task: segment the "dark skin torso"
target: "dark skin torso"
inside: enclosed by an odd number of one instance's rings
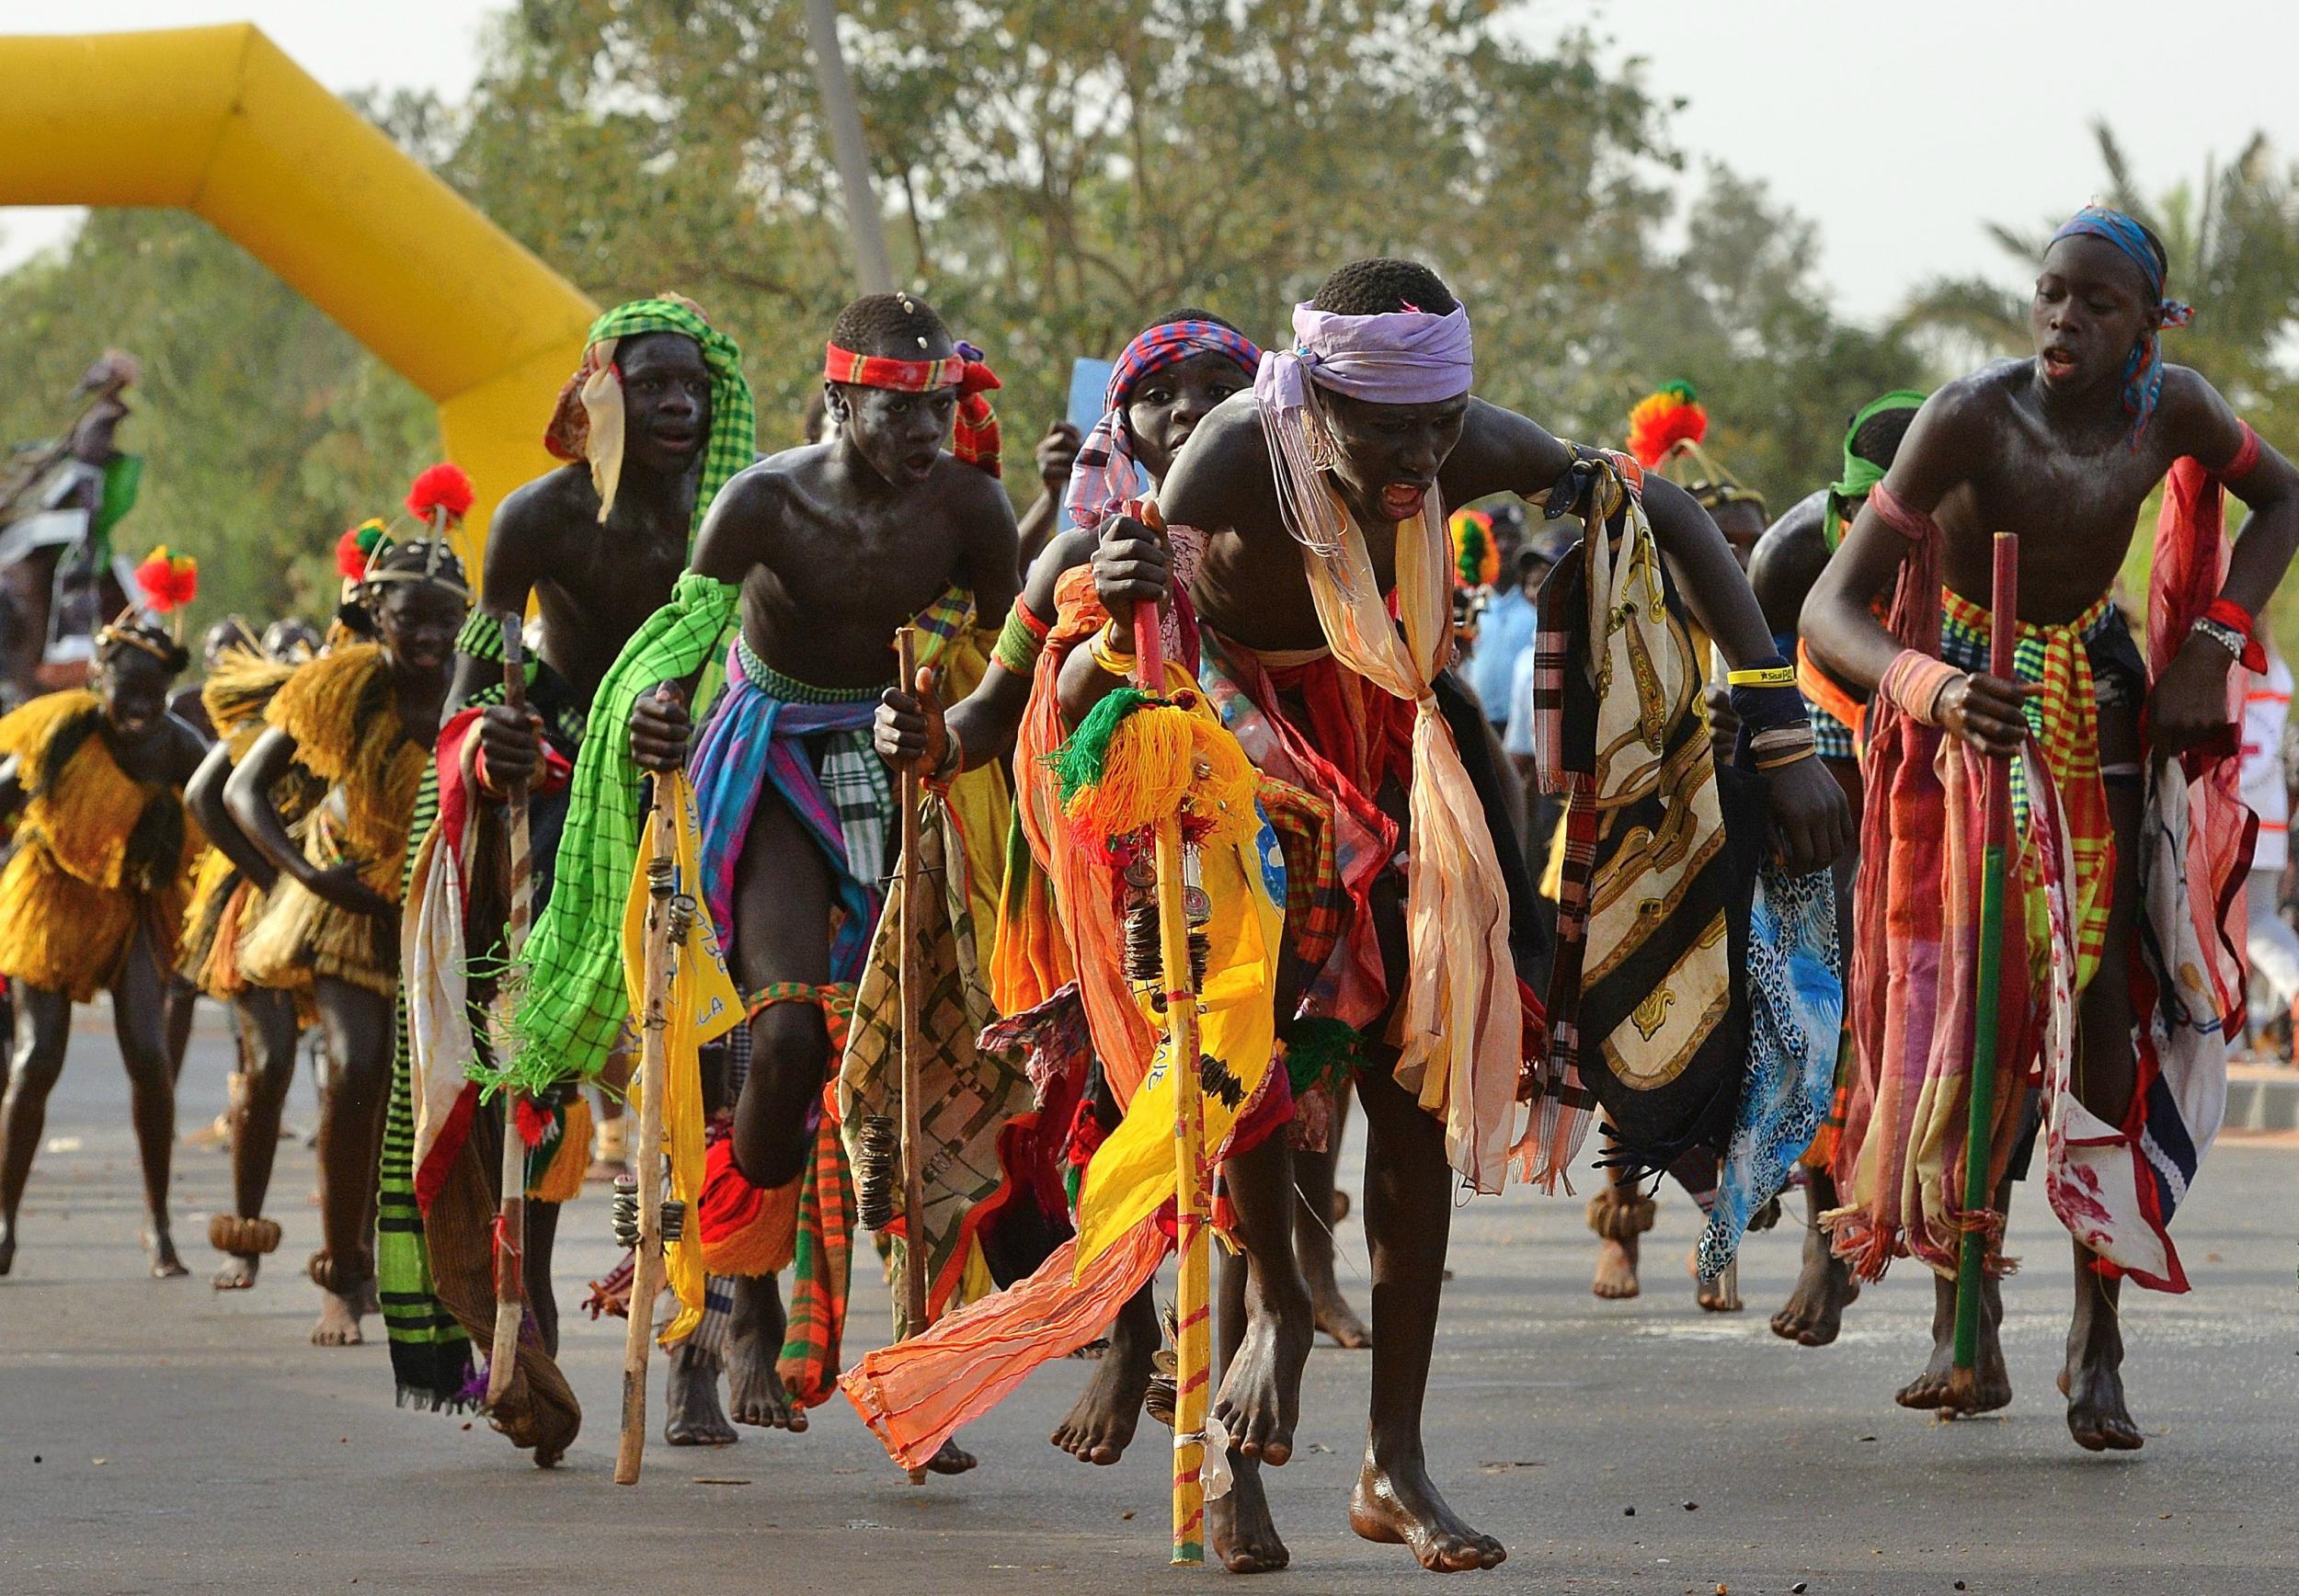
[[[686,564],[693,491],[691,477],[662,480],[627,458],[613,509],[605,524],[598,520],[599,499],[586,465],[566,465],[523,486],[508,498],[494,518],[486,553],[481,603],[493,613],[524,614],[531,595],[543,620],[540,656],[586,700],[596,689],[623,646],[644,621],[665,603]],[[498,667],[460,657],[450,702],[456,707],[498,674]]]
[[[1751,554],[1748,569],[1751,584],[1767,623],[1777,637],[1796,633],[1802,602],[1828,560],[1824,527],[1826,490],[1820,490],[1791,506],[1761,537]]]
[[[894,633],[955,584],[973,593],[978,617],[995,621],[1012,605],[1017,587],[1012,513],[996,480],[944,453],[924,481],[891,484],[830,444],[807,445],[772,457],[736,477],[703,530],[693,564],[698,573],[742,583],[742,630],[751,647],[770,665],[799,679],[829,689],[883,684],[893,675],[889,644]]]

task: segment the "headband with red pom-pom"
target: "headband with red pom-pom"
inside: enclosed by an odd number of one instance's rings
[[[172,552],[166,544],[156,546],[132,573],[139,598],[136,607],[154,616],[170,616],[173,635],[180,642],[184,610],[195,598],[198,591],[199,565],[195,557]]]
[[[348,584],[363,588],[377,583],[395,581],[426,581],[450,589],[468,603],[471,592],[461,577],[461,564],[449,540],[449,532],[462,522],[476,496],[467,473],[452,462],[441,462],[419,473],[405,499],[405,508],[427,528],[423,534],[405,542],[405,546],[423,551],[421,566],[386,567],[389,554],[402,544],[377,518],[344,532],[337,546],[337,566]]]

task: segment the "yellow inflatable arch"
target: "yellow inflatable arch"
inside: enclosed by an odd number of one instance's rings
[[[193,211],[238,243],[435,402],[447,450],[472,473],[479,497],[467,525],[475,556],[495,503],[551,463],[539,440],[558,387],[578,362],[595,304],[395,145],[292,62],[252,25],[0,40],[0,204],[171,207]]]

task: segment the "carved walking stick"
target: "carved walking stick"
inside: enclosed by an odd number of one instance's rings
[[[503,1399],[514,1374],[519,1336],[524,1315],[523,1265],[524,1261],[526,1149],[519,1130],[516,1090],[507,1084],[503,1089],[503,1141],[500,1164],[500,1193],[494,1257],[496,1315],[485,1404],[490,1409]],[[509,1020],[518,999],[513,971],[522,954],[532,914],[532,866],[528,783],[523,779],[509,784],[506,803],[509,859],[509,912],[505,932],[506,968],[495,999],[495,1036],[499,1056],[507,1056],[510,1042]],[[523,642],[519,616],[508,613],[501,617],[505,705],[523,718],[526,712]]]

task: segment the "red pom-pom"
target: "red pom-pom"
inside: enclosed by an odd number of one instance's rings
[[[189,555],[174,555],[165,544],[154,549],[134,571],[135,583],[143,596],[143,607],[155,614],[166,614],[188,606],[196,597],[198,586],[198,562]]]
[[[347,530],[339,539],[335,552],[338,574],[347,580],[359,581],[365,576],[369,561],[383,532],[383,524],[377,520],[371,520]]]
[[[514,1099],[517,1124],[521,1141],[530,1148],[538,1147],[554,1128],[555,1117],[550,1109],[524,1094]]]
[[[1671,448],[1681,442],[1699,443],[1705,436],[1708,417],[1691,385],[1674,382],[1637,404],[1630,412],[1628,441],[1630,453],[1646,468],[1656,466]]]
[[[476,497],[472,481],[463,468],[450,462],[429,467],[417,475],[406,499],[406,509],[417,519],[429,523],[435,510],[443,509],[452,521],[461,521]]]

